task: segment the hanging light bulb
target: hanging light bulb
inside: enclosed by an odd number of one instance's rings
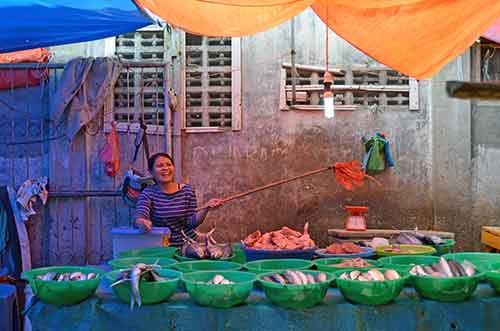
[[[334,97],[333,91],[331,87],[333,83],[333,77],[330,73],[329,71],[325,71],[323,83],[324,83],[324,90],[323,94],[324,106],[324,116],[329,119],[334,117],[335,116]]]

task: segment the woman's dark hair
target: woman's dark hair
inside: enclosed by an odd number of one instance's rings
[[[151,171],[153,170],[156,159],[160,157],[164,157],[170,160],[173,165],[174,165],[174,163],[173,159],[169,154],[165,153],[156,153],[149,157],[148,162],[148,167],[149,171]]]

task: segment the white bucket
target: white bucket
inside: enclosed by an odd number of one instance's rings
[[[118,227],[112,229],[111,233],[113,249],[113,258],[117,258],[119,252],[135,249],[154,247],[159,247],[168,245],[168,239],[170,236],[170,230],[165,227],[153,227],[150,232],[144,233],[138,229],[130,227]]]

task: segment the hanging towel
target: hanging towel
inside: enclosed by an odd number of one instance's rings
[[[121,70],[121,65],[118,59],[110,58],[85,58],[79,57],[71,61],[66,65],[56,92],[52,109],[52,118],[58,123],[65,120],[67,127],[66,135],[72,141],[82,127],[92,120],[103,108],[106,101],[113,91],[114,86],[117,80]]]

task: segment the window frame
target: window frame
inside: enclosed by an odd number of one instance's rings
[[[180,102],[181,106],[179,110],[181,111],[181,129],[187,133],[218,133],[232,131],[240,131],[242,127],[242,113],[241,72],[241,58],[242,50],[240,37],[235,37],[231,38],[231,128],[217,127],[188,127],[186,124],[187,109],[186,102],[186,33],[182,31],[181,40],[182,48],[180,83]]]

